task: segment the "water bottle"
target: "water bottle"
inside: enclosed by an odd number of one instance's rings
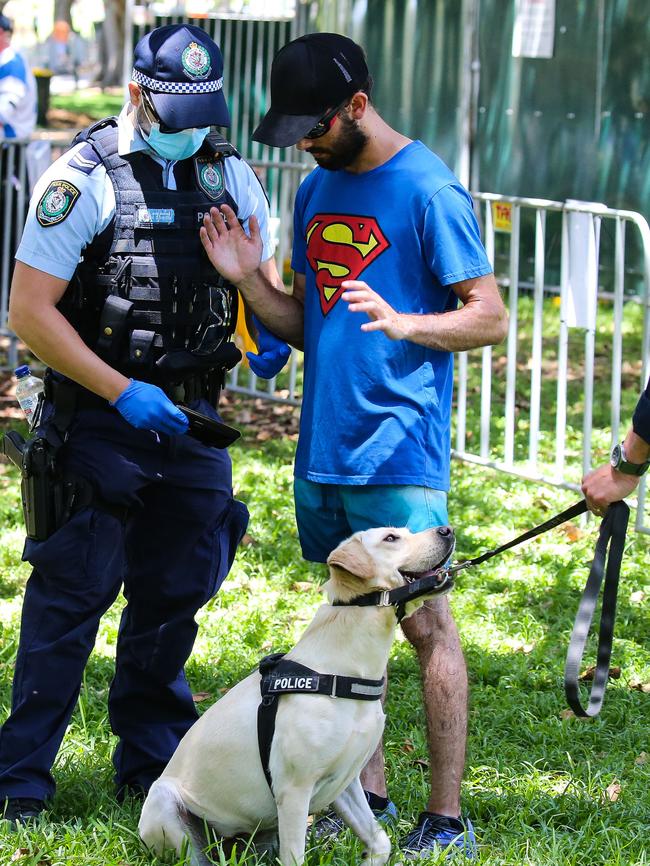
[[[36,419],[35,412],[39,403],[40,396],[44,389],[44,383],[41,379],[31,375],[30,369],[28,365],[23,365],[14,370],[17,381],[15,395],[24,413],[30,429],[32,428]]]

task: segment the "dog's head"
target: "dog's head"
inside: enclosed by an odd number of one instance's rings
[[[348,601],[353,597],[379,590],[390,590],[414,579],[426,576],[445,563],[453,551],[455,544],[455,535],[449,526],[439,526],[416,533],[411,532],[406,528],[384,527],[357,532],[338,546],[328,557],[327,562],[330,572],[330,578],[326,587],[330,600]]]

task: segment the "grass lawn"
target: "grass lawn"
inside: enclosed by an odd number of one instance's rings
[[[103,92],[98,88],[90,88],[63,94],[53,94],[50,99],[50,107],[87,115],[93,119],[100,119],[104,117],[119,114],[125,100],[123,88],[112,88]]]
[[[596,720],[580,721],[566,713],[561,680],[568,638],[595,541],[595,523],[556,530],[462,576],[451,597],[465,649],[471,682],[470,729],[462,804],[479,831],[481,864],[517,866],[639,866],[650,862],[646,849],[650,831],[650,684],[650,647],[648,537],[630,532],[623,567],[613,665],[620,666],[621,676],[611,682],[601,715]],[[254,667],[262,654],[289,649],[321,602],[318,587],[325,570],[301,561],[293,515],[291,489],[294,440],[275,437],[261,444],[251,429],[232,450],[237,494],[251,509],[250,544],[241,548],[227,583],[200,614],[200,633],[187,672],[202,711]],[[106,699],[111,679],[120,601],[104,617],[73,720],[56,763],[57,793],[46,821],[13,834],[0,829],[0,863],[24,866],[140,866],[156,862],[141,846],[137,837],[138,803],[117,804],[113,798],[111,752],[115,744],[108,725]],[[458,557],[465,558],[504,541],[557,512],[576,496],[454,461],[450,516],[458,535]],[[409,645],[398,639],[392,649],[385,739],[390,793],[400,811],[399,834],[408,829],[426,802],[429,772],[417,665]],[[15,473],[0,464],[1,555],[0,562],[0,713],[7,713],[23,589],[29,570],[20,560],[23,537]],[[340,845],[310,852],[308,864],[347,864],[360,860],[361,849],[349,834]],[[184,863],[169,855],[164,864]]]

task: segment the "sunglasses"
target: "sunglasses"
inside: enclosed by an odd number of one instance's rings
[[[148,91],[141,87],[142,104],[145,115],[150,124],[157,123],[161,133],[170,134],[182,131],[181,129],[171,127],[164,123],[159,116],[156,111]]]
[[[334,108],[329,110],[303,137],[309,139],[316,139],[325,135],[332,127],[340,110],[349,103],[347,100]]]

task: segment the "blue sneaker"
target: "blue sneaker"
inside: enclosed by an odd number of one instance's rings
[[[444,852],[447,857],[455,853],[462,853],[466,859],[475,859],[477,855],[477,848],[474,830],[471,822],[468,818],[462,819],[439,815],[434,813],[422,812],[419,817],[417,825],[400,841],[400,847],[406,860],[415,860],[435,852],[439,853]]]
[[[347,827],[342,819],[334,810],[331,810],[314,822],[311,827],[311,833],[320,843],[335,838],[345,831]],[[386,829],[396,824],[397,820],[397,810],[395,805],[390,799],[385,809],[381,810],[372,810],[378,822]]]

